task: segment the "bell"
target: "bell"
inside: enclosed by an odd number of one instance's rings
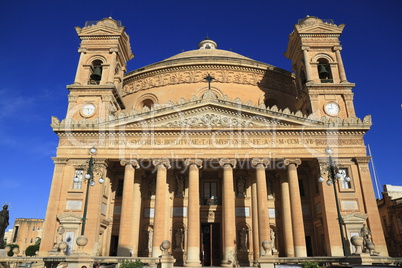
[[[102,70],[100,67],[94,67],[94,70],[90,77],[91,77],[92,80],[99,81],[101,80],[101,76]]]
[[[329,74],[327,70],[325,65],[324,64],[320,64],[319,66],[318,64],[318,69],[319,75],[321,79],[328,77],[328,73]]]

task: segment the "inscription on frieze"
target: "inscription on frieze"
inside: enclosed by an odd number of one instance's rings
[[[239,148],[243,147],[260,148],[268,148],[292,146],[326,146],[330,145],[347,146],[355,145],[359,146],[362,145],[362,141],[358,139],[336,139],[332,140],[328,139],[300,138],[277,138],[269,137],[265,138],[249,137],[236,137],[235,134],[233,138],[212,136],[207,138],[199,137],[188,137],[166,138],[151,138],[109,140],[108,145],[112,147],[117,146],[142,147],[153,146],[163,148],[181,146],[185,146],[199,148],[204,148],[216,146],[217,147],[228,147]]]
[[[136,148],[145,148],[149,147],[156,148],[173,148],[178,147],[201,148],[280,148],[292,146],[293,147],[300,147],[353,146],[363,146],[363,141],[359,138],[315,138],[311,135],[305,136],[284,137],[273,134],[263,136],[259,136],[236,133],[231,133],[227,135],[220,133],[211,132],[210,134],[201,136],[190,135],[186,134],[175,136],[160,136],[148,135],[132,137],[126,136],[110,136],[101,137],[95,141],[89,137],[66,137],[60,140],[59,146],[64,147],[75,146],[80,147],[85,146],[110,147],[123,148],[121,147]]]

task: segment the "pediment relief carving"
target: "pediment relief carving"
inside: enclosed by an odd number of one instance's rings
[[[177,120],[170,120],[167,122],[160,122],[160,127],[203,127],[201,128],[210,127],[248,127],[263,126],[284,125],[288,125],[286,124],[277,122],[275,119],[259,118],[248,118],[243,116],[239,116],[235,117],[233,115],[225,114],[217,114],[212,112],[191,116],[185,118],[181,118]]]

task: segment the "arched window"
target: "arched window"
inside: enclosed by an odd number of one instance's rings
[[[138,99],[135,106],[133,108],[137,110],[138,111],[143,111],[143,110],[146,106],[150,111],[157,103],[158,105],[158,100],[156,96],[154,94],[150,93],[146,93],[138,98]]]
[[[144,99],[142,102],[142,107],[148,107],[150,110],[154,105],[154,104],[153,100],[149,99]]]
[[[102,76],[102,61],[98,60],[96,60],[92,62],[92,64],[91,68],[92,72],[90,76],[89,84],[93,84],[97,85],[100,83]]]
[[[321,81],[321,83],[333,83],[333,79],[330,65],[327,59],[321,58],[319,59],[318,60],[318,64],[317,66],[318,70],[318,74]]]

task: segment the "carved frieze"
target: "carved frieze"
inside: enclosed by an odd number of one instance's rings
[[[266,70],[246,68],[238,68],[226,66],[217,66],[220,70],[216,70],[213,66],[198,66],[199,70],[192,70],[176,68],[165,69],[161,71],[159,70],[141,75],[132,80],[127,82],[124,86],[122,95],[125,96],[139,91],[157,87],[187,83],[200,83],[205,82],[204,78],[208,73],[215,78],[213,83],[231,83],[264,87],[273,88],[280,90],[288,90],[292,85],[292,77],[286,77],[282,74],[278,74],[274,72],[267,72]]]

